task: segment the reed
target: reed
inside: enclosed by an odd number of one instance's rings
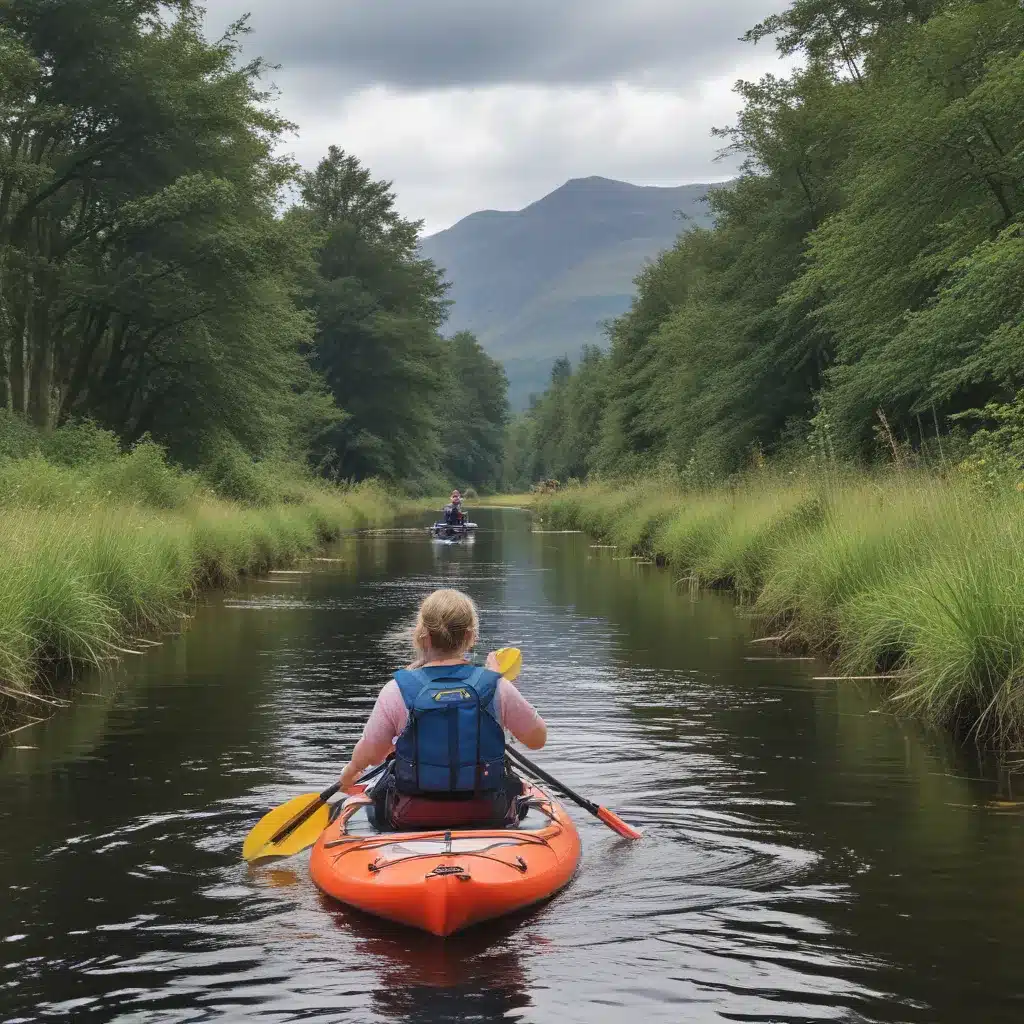
[[[63,468],[37,458],[0,462],[0,712],[6,719],[46,698],[46,682],[59,672],[99,665],[133,647],[140,632],[178,624],[188,602],[202,587],[229,582],[312,553],[344,530],[384,522],[395,513],[395,499],[373,483],[340,489],[297,477],[282,484],[286,499],[260,507],[219,499],[202,481],[166,464],[158,450],[144,448],[94,467]]]
[[[669,564],[677,575],[705,585],[732,587],[749,602],[766,631],[835,660],[844,674],[891,676],[889,696],[896,706],[1001,750],[1024,749],[1024,496],[1014,490],[983,491],[966,482],[910,473],[877,475],[850,475],[831,477],[759,475],[728,489],[695,493],[648,480],[630,484],[601,483],[565,490],[538,502],[537,511],[551,527],[583,529],[603,540]]]

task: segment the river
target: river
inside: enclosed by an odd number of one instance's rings
[[[598,547],[581,534],[535,532],[522,512],[480,510],[474,543],[439,545],[418,528],[348,536],[306,573],[280,574],[203,598],[188,629],[103,675],[81,680],[77,703],[44,724],[22,730],[0,760],[0,1021],[64,1021],[583,1022],[1016,1022],[1024,1018],[1024,811],[1010,777],[987,768],[940,736],[892,716],[862,684],[814,681],[822,665],[783,658],[753,639],[750,619],[724,595],[692,595],[665,571]],[[585,846],[581,869],[568,890],[534,912],[444,941],[381,923],[334,904],[312,888],[304,855],[270,868],[247,868],[238,857],[243,835],[268,807],[334,780],[383,681],[407,653],[403,635],[421,595],[441,585],[466,589],[481,605],[484,648],[515,644],[525,652],[520,687],[546,716],[551,739],[536,759],[561,779],[646,830],[643,841],[631,845],[573,807]]]

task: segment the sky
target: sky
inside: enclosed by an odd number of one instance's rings
[[[711,127],[732,124],[738,105],[732,90],[735,81],[786,71],[769,39],[756,45],[738,40],[746,29],[789,4],[784,0],[240,0],[206,0],[207,34],[217,37],[238,16],[250,14],[244,56],[261,56],[278,66],[266,80],[277,88],[276,109],[300,127],[284,148],[305,166],[312,167],[332,143],[358,156],[377,178],[392,180],[402,215],[424,222],[424,233],[437,232],[477,209],[521,209],[571,178],[599,175],[651,186],[725,180],[735,171],[735,161],[715,161],[722,141],[711,137]]]

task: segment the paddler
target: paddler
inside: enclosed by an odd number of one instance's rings
[[[462,525],[465,521],[465,515],[462,508],[460,491],[456,489],[451,492],[450,503],[444,507],[444,520],[446,525]]]
[[[501,677],[494,651],[489,654],[484,668],[472,665],[467,658],[479,635],[479,616],[474,602],[462,592],[446,589],[434,591],[421,603],[412,637],[418,657],[383,687],[339,783],[346,792],[363,771],[395,752],[394,762],[373,790],[375,823],[379,829],[411,830],[514,823],[520,815],[517,800],[523,793],[522,781],[505,766],[505,729],[531,750],[544,747],[547,736],[546,723],[511,681]]]

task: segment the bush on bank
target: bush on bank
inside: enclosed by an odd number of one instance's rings
[[[0,426],[0,639],[0,706],[33,701],[33,685],[56,670],[99,664],[144,632],[178,623],[186,601],[204,586],[230,583],[241,575],[261,572],[315,550],[344,530],[386,521],[396,511],[397,499],[376,483],[339,487],[313,480],[293,465],[231,462],[231,452],[201,473],[186,473],[169,463],[160,447],[146,440],[124,453],[106,432],[81,424],[40,438],[9,420]]]
[[[649,480],[629,485],[598,483],[561,491],[537,502],[539,514],[553,527],[580,529],[631,551],[655,557],[700,584],[735,588],[770,632],[835,660],[843,674],[890,676],[892,699],[902,708],[1003,750],[1024,748],[1024,494],[1014,488],[980,489],[973,480],[941,480],[923,473],[757,476],[729,488],[696,494]]]

